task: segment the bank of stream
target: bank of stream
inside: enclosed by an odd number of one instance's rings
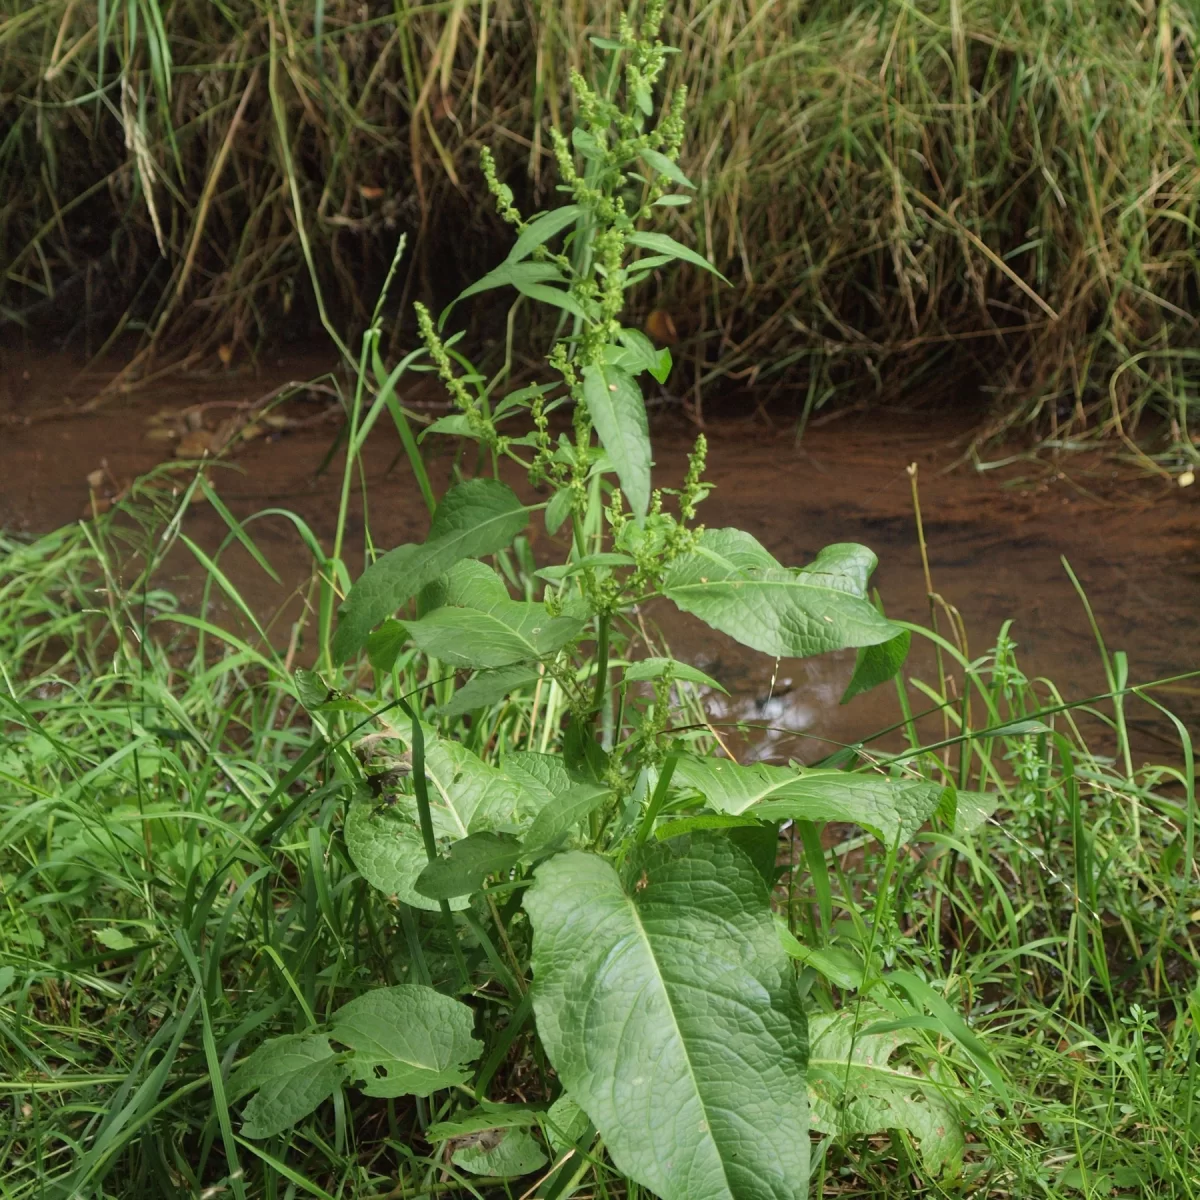
[[[891,616],[927,623],[930,609],[911,496],[909,464],[917,463],[931,576],[935,592],[963,616],[971,656],[986,654],[1007,619],[1025,674],[1052,679],[1067,700],[1094,695],[1106,689],[1093,632],[1062,561],[1067,559],[1085,590],[1110,648],[1128,652],[1131,682],[1157,680],[1200,667],[1196,630],[1200,607],[1200,496],[1097,455],[1067,457],[1057,464],[1024,460],[988,472],[952,465],[961,456],[967,431],[940,417],[866,410],[810,429],[799,446],[787,418],[716,421],[709,428],[711,494],[700,514],[708,526],[736,525],[751,532],[784,563],[801,565],[830,541],[862,541],[880,556],[875,583]],[[94,391],[100,379],[81,379],[67,360],[7,358],[0,384],[0,529],[30,536],[80,518],[92,504],[171,457],[176,445],[161,431],[172,423],[205,438],[242,405],[319,374],[325,363],[309,359],[286,360],[256,373],[223,372],[175,378],[108,401],[88,414],[42,420],[37,417]],[[715,676],[731,694],[705,698],[711,720],[762,725],[743,747],[749,755],[814,761],[837,743],[856,742],[898,719],[895,693],[883,687],[843,708],[838,702],[854,663],[848,653],[801,661],[765,659],[673,611],[653,611],[674,652]],[[332,542],[341,480],[340,457],[325,463],[338,428],[338,412],[327,391],[299,392],[225,462],[210,467],[212,482],[239,520],[272,506],[296,511],[328,547]],[[284,646],[312,569],[308,553],[286,519],[268,516],[253,523],[253,536],[282,581],[277,585],[236,545],[225,552],[221,565]],[[369,529],[382,549],[423,535],[427,514],[391,426],[380,422],[364,451]],[[668,486],[680,479],[695,430],[678,409],[664,407],[651,413],[658,482]],[[1171,755],[1176,734],[1149,706],[1133,703],[1130,713],[1134,743],[1146,757]],[[199,565],[183,551],[168,559],[162,580],[187,606],[199,603],[203,582]],[[184,532],[208,552],[217,547],[228,530],[212,507],[196,504],[184,520]],[[1200,680],[1186,680],[1155,692],[1192,729],[1200,729]],[[915,648],[906,673],[936,683],[934,654],[926,644]],[[454,450],[430,443],[432,473],[447,479]],[[361,543],[365,519],[360,495],[351,513],[349,544]],[[237,621],[231,605],[218,596],[218,620]],[[548,552],[544,534],[533,534],[535,553]],[[950,623],[942,606],[941,629],[949,635]]]

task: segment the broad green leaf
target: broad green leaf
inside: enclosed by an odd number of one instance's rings
[[[549,582],[557,583],[589,569],[606,571],[611,568],[635,565],[635,560],[629,555],[616,552],[599,552],[594,554],[586,555],[566,563],[539,569],[534,575]]]
[[[369,883],[386,895],[392,895],[413,907],[434,911],[439,911],[439,904],[415,891],[415,881],[429,861],[415,818],[368,800],[356,800],[351,804],[345,820],[344,832],[347,848],[356,868]],[[466,908],[469,902],[464,898],[451,902],[451,908]]]
[[[902,668],[910,649],[911,635],[908,630],[904,630],[887,641],[859,649],[852,677],[841,699],[841,704],[846,704],[855,697],[895,677]]]
[[[469,1067],[484,1047],[473,1035],[474,1015],[469,1006],[424,985],[408,984],[370,990],[337,1010],[330,1021],[331,1037],[354,1050],[347,1066],[367,1095],[391,1098],[408,1095],[429,1096],[433,1091],[465,1084]]]
[[[238,1067],[230,1081],[230,1095],[235,1098],[256,1091],[244,1110],[242,1132],[248,1138],[268,1138],[284,1131],[311,1112],[337,1089],[346,1077],[346,1069],[324,1036],[305,1034],[275,1038],[263,1044]]]
[[[594,426],[619,478],[623,494],[636,516],[644,516],[649,508],[651,485],[651,451],[645,403],[640,388],[629,373],[616,367],[601,365],[590,365],[583,368],[585,401]]]
[[[561,756],[527,751],[515,751],[505,756],[500,768],[503,773],[517,784],[532,800],[538,812],[561,794],[567,791],[581,781],[569,773]]]
[[[877,556],[868,548],[856,543],[836,543],[822,548],[812,562],[800,569],[801,574],[820,579],[822,585],[859,597],[866,598],[869,578],[878,564]]]
[[[424,428],[418,437],[418,442],[423,442],[430,434],[465,437],[478,440],[479,435],[473,427],[468,417],[463,413],[454,413],[439,418]]]
[[[956,790],[957,805],[953,829],[955,836],[960,837],[969,836],[978,830],[995,812],[1000,800],[999,793],[985,793]]]
[[[556,1156],[563,1154],[587,1135],[590,1125],[588,1117],[569,1094],[564,1093],[550,1107],[542,1124],[552,1150]]]
[[[368,659],[373,669],[385,673],[391,670],[408,640],[407,630],[404,625],[395,619],[389,618],[376,630],[371,633],[367,640]]]
[[[300,703],[308,712],[314,712],[327,702],[331,694],[331,688],[318,673],[308,669],[301,668],[294,671],[293,680]]]
[[[343,662],[366,644],[370,631],[428,584],[464,558],[475,558],[504,549],[527,524],[528,512],[509,487],[497,481],[483,478],[464,482],[449,491],[436,510],[427,540],[421,544],[407,544],[391,550],[369,566],[352,588],[339,612],[339,620],[331,651],[336,662]]]
[[[705,257],[665,234],[649,232],[636,232],[628,236],[628,242],[641,248],[647,249],[659,254],[665,254],[699,267],[715,275],[725,283],[730,283]]]
[[[955,1107],[939,1083],[908,1065],[891,1061],[902,1046],[919,1040],[915,1032],[899,1030],[882,1033],[866,1033],[863,1024],[886,1014],[878,1010],[845,1010],[831,1014],[820,1013],[810,1017],[809,1093],[814,1128],[839,1138],[868,1135],[891,1129],[905,1129],[917,1140],[925,1167],[932,1172],[955,1171],[961,1164],[965,1141]]]
[[[514,1178],[530,1174],[544,1167],[548,1160],[543,1150],[530,1133],[523,1129],[511,1128],[478,1135],[472,1143],[455,1151],[450,1159],[454,1164],[475,1174],[501,1178]]]
[[[613,795],[610,789],[597,784],[579,783],[552,797],[535,817],[525,837],[525,846],[530,854],[545,848],[551,847]]]
[[[850,590],[850,577],[842,574],[788,570],[779,566],[754,539],[736,530],[706,530],[695,550],[677,560],[668,570],[661,591],[680,608],[749,647],[771,655],[801,657],[888,641],[899,630],[879,614],[868,600]]]
[[[484,1102],[480,1107],[465,1113],[459,1113],[453,1119],[435,1122],[426,1129],[425,1136],[431,1143],[443,1142],[453,1138],[461,1138],[486,1131],[514,1128],[530,1128],[539,1124],[539,1114],[536,1109],[525,1105]]]
[[[531,220],[521,232],[505,260],[509,263],[520,262],[540,246],[567,227],[576,223],[583,211],[578,205],[570,204],[540,215]]]
[[[693,839],[681,854],[670,845],[651,847],[624,882],[606,860],[583,852],[563,853],[542,864],[524,901],[533,927],[534,1007],[539,1034],[562,1083],[596,1126],[617,1168],[665,1200],[795,1200],[808,1196],[809,1146],[805,1077],[806,1041],[804,1013],[768,907],[767,889],[751,862],[724,839]]]
[[[695,683],[727,695],[725,688],[711,677],[691,665],[667,657],[652,657],[632,663],[625,671],[624,678],[627,683],[653,680],[661,677],[670,671],[674,679]]]
[[[445,606],[485,607],[497,601],[509,598],[508,590],[499,574],[488,565],[473,559],[466,559],[457,563],[448,571],[423,588],[418,597],[418,616],[423,616],[434,609]]]
[[[447,900],[472,894],[480,890],[487,875],[507,870],[516,865],[524,853],[523,843],[512,837],[485,831],[473,834],[451,844],[445,854],[426,864],[418,876],[415,885],[419,893],[433,900]]]
[[[407,625],[411,638],[423,652],[454,667],[497,668],[550,656],[579,635],[585,622],[569,616],[551,617],[543,603],[505,599],[493,602],[487,609],[444,606]]]
[[[764,764],[741,765],[731,760],[682,756],[677,764],[674,785],[696,789],[715,811],[773,821],[806,820],[821,824],[833,821],[853,823],[869,830],[888,846],[909,839],[938,807],[943,787],[923,781],[894,780],[878,774],[856,774],[830,769],[781,767]]]
[[[450,702],[438,709],[445,716],[454,717],[496,704],[518,689],[536,681],[540,674],[536,667],[520,664],[478,672],[462,687],[455,692]]]
[[[667,348],[658,349],[644,333],[637,329],[622,328],[617,335],[621,348],[612,360],[612,365],[620,367],[635,376],[644,371],[648,372],[660,383],[665,383],[670,374],[672,363],[670,352]]]
[[[678,185],[695,190],[695,185],[680,168],[677,163],[658,151],[643,148],[639,153],[642,159],[650,168]]]
[[[681,195],[664,195],[654,202],[656,206],[669,207],[683,207],[692,203],[692,197]]]

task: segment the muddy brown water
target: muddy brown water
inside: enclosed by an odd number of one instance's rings
[[[925,622],[929,610],[906,467],[917,462],[934,590],[963,615],[971,656],[984,655],[1008,618],[1025,674],[1051,679],[1068,700],[1103,692],[1103,673],[1083,606],[1060,562],[1065,556],[1082,582],[1110,648],[1128,652],[1132,682],[1150,681],[1200,667],[1200,486],[1186,491],[1097,457],[1074,456],[1056,464],[1027,461],[987,472],[949,467],[962,455],[965,431],[943,416],[867,411],[812,429],[797,447],[789,420],[720,420],[709,427],[711,495],[700,512],[706,525],[747,528],[785,564],[803,564],[830,541],[862,541],[881,559],[874,581],[891,616]],[[327,365],[317,359],[293,359],[251,371],[215,371],[170,379],[112,399],[89,414],[40,420],[40,414],[86,399],[103,380],[78,376],[75,364],[61,359],[9,356],[0,361],[0,528],[30,536],[80,518],[88,504],[88,474],[103,469],[109,492],[171,456],[171,445],[148,437],[154,414],[196,407],[210,431],[239,403],[255,401],[287,381],[313,378]],[[857,741],[898,719],[894,690],[884,687],[843,707],[838,702],[853,667],[852,653],[775,662],[663,607],[651,612],[677,654],[713,674],[731,693],[705,699],[713,723],[748,721],[765,728],[743,745],[746,755],[814,761],[836,744]],[[292,424],[247,443],[211,476],[225,502],[240,520],[271,506],[296,511],[329,549],[335,528],[342,460],[318,474],[338,426],[327,396],[309,394],[284,406]],[[276,586],[238,546],[226,551],[222,565],[284,646],[312,563],[288,521],[267,516],[250,527],[283,582]],[[393,431],[381,421],[364,451],[369,526],[377,547],[421,538],[428,518]],[[651,415],[658,484],[678,483],[695,431],[678,411],[665,409]],[[1134,701],[1129,712],[1139,756],[1178,758],[1173,732],[1148,706]],[[202,588],[201,569],[184,553],[174,553],[161,581],[194,606]],[[226,528],[211,507],[196,504],[184,519],[184,531],[208,552],[220,543]],[[1154,693],[1200,733],[1200,678]],[[908,675],[936,683],[933,654],[920,645],[908,663]],[[357,493],[347,530],[349,547],[361,547],[365,519]],[[431,462],[434,479],[448,479],[453,451],[443,446]],[[535,553],[549,560],[556,546],[535,533]],[[218,597],[216,618],[236,622],[231,605]],[[427,388],[410,399],[418,406],[434,395]]]

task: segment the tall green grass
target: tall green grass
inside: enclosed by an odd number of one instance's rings
[[[190,494],[172,500],[150,480],[111,513],[28,542],[0,540],[0,1143],[0,1193],[15,1200],[47,1196],[517,1196],[502,1185],[451,1174],[423,1136],[442,1104],[338,1096],[284,1139],[246,1140],[228,1084],[233,1066],[266,1037],[303,1030],[349,998],[379,984],[459,978],[439,917],[388,900],[358,876],[341,840],[342,814],[356,774],[340,760],[365,726],[360,707],[410,695],[442,731],[480,749],[553,745],[563,712],[553,687],[531,686],[472,722],[437,713],[446,691],[436,667],[407,652],[388,678],[335,678],[346,698],[341,715],[309,716],[301,703],[293,667],[322,657],[322,596],[340,572],[305,525],[294,527],[314,552],[311,603],[294,627],[272,626],[230,584],[221,553],[189,544],[180,529]],[[900,684],[896,718],[910,736],[886,753],[872,741],[839,751],[838,760],[903,758],[911,771],[954,784],[979,825],[968,837],[928,831],[899,862],[852,830],[830,847],[795,841],[781,899],[808,944],[855,956],[868,944],[890,965],[915,973],[966,1017],[1000,1068],[1009,1098],[984,1085],[962,1098],[969,1140],[962,1178],[933,1178],[905,1134],[819,1144],[813,1194],[823,1197],[1188,1197],[1200,1192],[1200,1096],[1195,761],[1188,731],[1158,707],[1158,690],[1131,685],[1121,655],[1098,640],[1114,693],[1080,709],[1048,682],[1025,677],[1008,627],[983,656],[942,640],[945,687]],[[506,996],[477,993],[493,1099],[537,1099],[540,1086]],[[1127,736],[1129,710],[1144,704],[1178,733],[1178,751],[1160,764],[1138,764]],[[190,551],[210,584],[200,605],[186,610],[161,582],[165,555]],[[574,1195],[627,1197],[635,1190],[601,1163],[582,1164]],[[522,549],[501,564],[518,590],[536,584]],[[490,978],[489,945],[466,943],[467,969],[480,981]],[[229,519],[229,538],[263,559],[250,523]],[[823,979],[810,980],[809,1003],[818,1011],[837,999]],[[216,599],[243,613],[238,631],[218,619]],[[918,716],[941,713],[932,742]],[[962,1050],[949,1041],[933,1048],[951,1063]]]
[[[682,166],[701,183],[695,204],[674,212],[678,235],[708,254],[738,286],[719,295],[699,276],[647,282],[639,303],[671,312],[687,346],[677,383],[698,405],[716,384],[776,384],[797,396],[805,417],[835,399],[881,391],[939,398],[970,396],[981,381],[994,399],[993,430],[1026,425],[1061,448],[1095,429],[1129,439],[1153,435],[1163,468],[1184,468],[1198,458],[1193,439],[1200,346],[1196,323],[1200,120],[1196,11],[1179,0],[1140,5],[1108,0],[932,0],[853,4],[840,0],[680,0],[669,14],[675,74],[695,95]],[[476,164],[480,144],[511,145],[510,180],[533,203],[553,199],[546,130],[567,125],[567,74],[587,62],[587,34],[612,32],[620,6],[609,0],[463,0],[387,5],[131,0],[0,3],[0,87],[11,119],[0,145],[0,258],[5,262],[0,307],[38,329],[45,309],[94,312],[75,335],[97,351],[117,332],[137,332],[143,346],[134,373],[164,356],[199,362],[222,346],[244,356],[308,320],[321,301],[361,323],[401,230],[417,238],[407,293],[451,291],[491,256],[495,230]]]

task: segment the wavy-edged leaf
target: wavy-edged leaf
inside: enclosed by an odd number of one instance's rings
[[[254,1095],[244,1109],[242,1131],[244,1136],[255,1139],[271,1137],[286,1130],[311,1112],[337,1089],[346,1077],[347,1071],[325,1036],[304,1034],[275,1038],[258,1047],[237,1069],[230,1081],[230,1094],[235,1098],[254,1091]]]
[[[903,1046],[920,1040],[912,1031],[866,1032],[863,1024],[886,1014],[881,1010],[845,1010],[830,1014],[821,1013],[810,1017],[809,1091],[814,1128],[838,1138],[867,1135],[890,1129],[906,1129],[918,1141],[923,1162],[930,1172],[956,1171],[961,1164],[965,1141],[955,1107],[937,1081],[917,1072],[914,1067],[893,1060]]]
[[[386,553],[369,566],[350,591],[340,609],[332,650],[334,660],[342,663],[365,644],[372,629],[423,588],[452,567],[458,560],[494,553],[510,544],[528,521],[528,511],[508,486],[492,479],[477,479],[464,482],[447,493],[435,512],[428,539],[422,544],[405,544]]]
[[[568,290],[534,282],[513,282],[517,291],[531,299],[558,308],[583,321],[589,321],[592,315],[580,300]]]
[[[644,516],[648,510],[651,490],[651,451],[645,402],[636,380],[627,371],[615,366],[597,364],[584,367],[584,396],[592,422],[617,474],[625,498],[635,516]]]
[[[755,539],[736,529],[705,530],[696,549],[677,560],[668,571],[661,591],[680,608],[749,647],[771,655],[801,657],[888,641],[899,629],[885,619],[865,597],[852,590],[857,576],[834,571],[791,571],[781,567]]]
[[[750,816],[766,821],[805,820],[820,823],[835,821],[853,823],[869,830],[888,846],[909,839],[937,808],[944,790],[940,785],[922,781],[894,780],[878,774],[856,774],[830,769],[804,769],[763,764],[742,765],[729,760],[683,756],[678,761],[674,778],[675,785],[693,788],[718,812]]]
[[[768,908],[766,887],[752,863],[724,839],[694,839],[682,852],[654,846],[637,865],[626,884],[601,857],[579,852],[561,854],[542,864],[524,901],[533,927],[534,1008],[540,1035],[560,1079],[600,1132],[616,1167],[666,1200],[799,1200],[807,1196],[809,1151],[805,1078],[806,1040],[803,1010]]]
[[[375,988],[348,1002],[330,1020],[331,1037],[354,1050],[347,1066],[367,1095],[391,1098],[408,1095],[427,1096],[436,1090],[465,1084],[469,1066],[484,1048],[473,1035],[474,1014],[468,1006],[425,985],[405,984],[384,988]]]
[[[507,286],[517,287],[522,284],[544,284],[548,281],[565,282],[560,269],[554,263],[514,261],[507,260],[466,288],[440,313],[437,327],[442,330],[452,310],[461,301],[485,291]]]
[[[407,625],[410,637],[423,652],[455,667],[498,668],[548,657],[578,636],[584,625],[584,621],[568,616],[551,616],[543,603],[510,600],[506,597],[484,608],[442,607]]]
[[[666,234],[640,231],[628,236],[629,243],[659,254],[664,254],[689,263],[713,274],[727,284],[730,283],[704,256],[685,246]]]

